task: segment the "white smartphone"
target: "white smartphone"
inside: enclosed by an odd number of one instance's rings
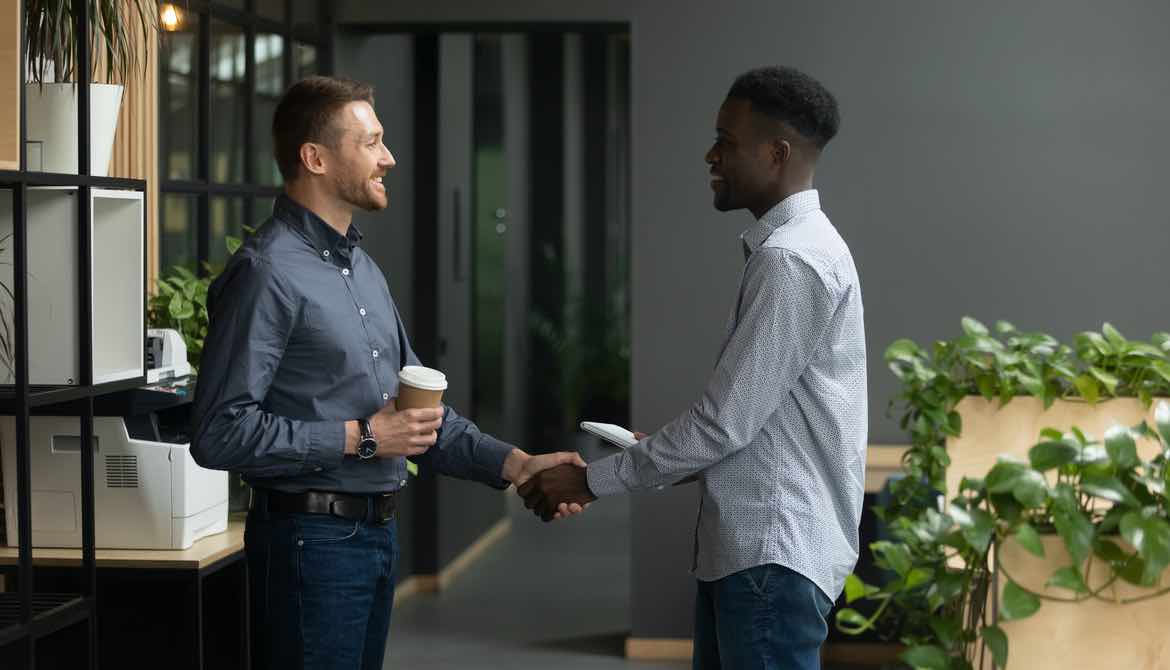
[[[637,444],[638,440],[633,433],[623,427],[613,424],[585,421],[580,423],[581,430],[597,436],[609,443],[624,449]]]

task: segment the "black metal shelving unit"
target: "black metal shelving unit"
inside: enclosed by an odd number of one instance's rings
[[[87,668],[97,667],[96,583],[97,579],[95,556],[93,431],[94,398],[145,384],[145,369],[139,377],[97,385],[93,383],[93,289],[92,189],[97,188],[136,190],[145,194],[145,181],[91,176],[89,90],[91,65],[88,47],[90,28],[88,0],[73,0],[78,110],[78,175],[28,172],[26,147],[27,127],[26,108],[22,95],[19,116],[19,170],[0,170],[0,188],[13,191],[13,268],[15,385],[0,391],[0,414],[15,416],[16,444],[5,446],[16,450],[18,573],[16,592],[0,593],[0,658],[19,658],[18,667],[37,668],[37,642],[55,633],[83,624],[87,625]],[[77,187],[77,227],[78,308],[79,384],[68,386],[32,386],[29,381],[28,254],[28,194],[33,187]],[[81,593],[38,593],[35,589],[32,554],[30,432],[30,415],[58,413],[66,405],[80,417],[81,502],[83,587]],[[20,63],[18,85],[25,85],[26,65],[23,47],[18,56]],[[18,15],[21,45],[26,43],[23,1]],[[145,322],[141,330],[145,343]]]

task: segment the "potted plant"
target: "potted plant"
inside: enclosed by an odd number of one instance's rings
[[[25,92],[28,141],[41,143],[41,164],[29,168],[47,172],[77,173],[77,118],[76,63],[73,0],[24,0],[26,52],[29,69]],[[90,58],[94,75],[102,72],[110,83],[90,83],[91,147],[91,174],[107,176],[123,89],[124,84],[141,64],[145,72],[145,48],[155,36],[158,26],[156,4],[147,0],[83,0],[88,2],[90,24]]]
[[[867,600],[878,605],[868,616],[848,607],[837,615],[838,628],[850,634],[873,629],[908,646],[901,658],[911,667],[964,668],[1006,665],[1008,637],[1018,644],[1016,667],[1045,667],[1046,662],[1077,668],[1104,649],[1101,631],[1165,665],[1167,649],[1143,647],[1143,643],[1161,645],[1161,635],[1146,635],[1135,621],[1164,619],[1170,612],[1170,599],[1152,599],[1160,615],[1127,614],[1128,625],[1102,626],[1102,620],[1118,620],[1116,611],[1093,612],[1104,600],[1145,602],[1163,592],[1155,587],[1170,561],[1166,460],[1170,455],[1170,406],[1160,401],[1151,416],[1145,410],[1157,397],[1170,395],[1170,335],[1157,333],[1150,342],[1133,342],[1106,323],[1101,333],[1082,333],[1071,348],[1042,333],[1021,333],[1007,323],[998,323],[995,335],[974,319],[963,319],[964,335],[924,350],[906,339],[893,343],[885,356],[902,383],[903,425],[911,434],[913,443],[904,460],[905,477],[891,485],[892,501],[878,511],[893,539],[872,545],[875,562],[893,575],[885,585],[870,586],[851,576],[845,589],[848,602]],[[1055,615],[1059,621],[1039,624],[1000,623],[1026,618],[1046,599],[1064,599],[1040,617]],[[1103,444],[1089,441],[1069,416],[1108,428]],[[1057,564],[1038,567],[1021,558],[1030,551],[1057,559]],[[1021,437],[1022,432],[1051,418],[1065,425]],[[1042,637],[1045,661],[1029,656],[1037,635]],[[1076,634],[1059,645],[1056,632]],[[1094,619],[1088,628],[1076,627],[1087,618]],[[995,461],[1001,451],[1015,454]],[[1074,605],[1073,614],[1056,609]],[[1125,594],[1125,588],[1149,590]]]

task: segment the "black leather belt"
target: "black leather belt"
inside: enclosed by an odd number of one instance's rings
[[[289,493],[273,490],[256,488],[253,492],[251,507],[269,513],[290,513],[327,514],[354,521],[363,521],[368,520],[374,523],[384,524],[392,520],[396,505],[396,492],[368,495],[360,495],[332,492],[310,491],[302,493]]]

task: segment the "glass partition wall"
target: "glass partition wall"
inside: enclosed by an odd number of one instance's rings
[[[213,2],[190,1],[173,4],[178,22],[161,35],[159,96],[161,196],[158,265],[163,274],[177,265],[201,271],[220,266],[227,259],[226,237],[240,237],[247,226],[256,226],[270,211],[274,197],[281,191],[281,177],[272,156],[271,119],[280,96],[292,82],[311,75],[328,73],[332,42],[332,29],[327,4],[318,0],[233,0]]]

